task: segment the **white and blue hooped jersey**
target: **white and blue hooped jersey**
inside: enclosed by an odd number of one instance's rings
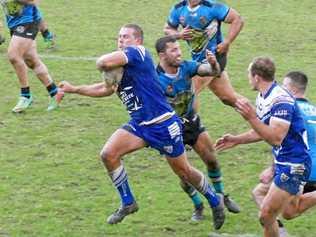
[[[304,164],[308,168],[310,168],[310,158],[308,151],[306,132],[303,119],[295,99],[284,89],[274,82],[265,95],[258,94],[256,102],[256,110],[258,118],[268,126],[272,118],[289,124],[290,124],[289,130],[282,143],[280,146],[273,146],[272,152],[275,158],[275,164],[286,165],[291,165]]]
[[[39,21],[41,18],[41,14],[39,10],[35,5],[29,4],[20,4],[13,0],[0,0],[0,2],[4,10],[6,17],[7,24],[9,29],[12,29],[20,25]]]
[[[312,162],[311,173],[309,178],[309,182],[310,181],[316,182],[316,106],[313,105],[306,100],[307,99],[298,98],[296,101],[303,117],[305,124],[305,125],[307,132],[307,138],[309,147],[309,151]]]
[[[131,47],[127,47],[124,51],[127,60],[127,64],[124,67],[123,77],[119,85],[117,93],[123,103],[126,107],[128,112],[133,120],[140,125],[148,125],[156,122],[169,115],[176,114],[167,101],[160,86],[154,64],[150,54],[143,46],[133,46]]]
[[[188,0],[184,0],[175,5],[171,10],[167,21],[169,25],[173,28],[178,28],[180,24],[183,28],[188,27],[193,28],[193,39],[187,42],[190,48],[193,60],[201,62],[205,59],[205,50],[207,49],[211,51],[215,54],[216,52],[217,45],[223,41],[223,37],[221,31],[221,22],[224,21],[229,12],[230,8],[226,5],[222,3],[217,3],[213,1],[209,0],[202,0],[199,5],[194,8],[189,8]]]
[[[195,61],[183,61],[180,65],[177,74],[173,75],[166,73],[158,64],[157,68],[157,72],[159,77],[159,81],[164,92],[169,102],[179,116],[189,116],[194,113],[193,106],[194,99],[193,86],[191,78],[196,75],[197,75],[197,71],[200,64]]]

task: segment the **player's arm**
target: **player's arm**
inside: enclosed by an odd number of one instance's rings
[[[262,139],[258,133],[254,130],[252,129],[244,133],[242,133],[237,135],[227,134],[224,135],[215,142],[214,146],[215,150],[220,151],[226,150],[234,147],[241,144],[247,144],[257,142],[262,140]]]
[[[176,37],[177,39],[188,40],[192,40],[193,38],[193,31],[188,26],[179,31],[178,29],[171,26],[167,23],[166,23],[164,28],[164,32],[166,35],[170,35]]]
[[[199,66],[196,74],[202,77],[206,76],[210,76],[215,77],[220,75],[220,67],[217,61],[215,56],[211,51],[207,50],[206,51],[206,58],[208,62],[209,63],[204,63]]]
[[[105,83],[103,82],[93,84],[89,85],[80,85],[76,86],[66,81],[62,81],[59,85],[59,89],[60,87],[64,92],[69,93],[79,94],[80,95],[92,97],[103,97],[112,95],[115,91],[116,90],[112,87],[106,87]]]
[[[242,18],[236,10],[232,8],[231,7],[229,11],[224,21],[224,22],[229,24],[230,25],[229,28],[227,35],[222,43],[218,45],[217,49],[218,53],[223,53],[228,51],[230,45],[235,39],[238,35],[242,29],[244,24],[244,20]]]
[[[236,107],[238,112],[244,117],[260,137],[268,143],[274,146],[279,146],[281,145],[283,140],[288,132],[290,126],[290,122],[288,122],[285,120],[279,118],[273,117],[273,113],[269,124],[270,125],[267,125],[262,122],[257,118],[255,110],[248,100],[244,99],[238,99],[236,103]]]
[[[112,69],[126,65],[128,62],[128,60],[126,54],[122,51],[117,51],[101,56],[99,59],[98,58],[96,64],[98,69],[101,71],[103,70],[108,71]]]

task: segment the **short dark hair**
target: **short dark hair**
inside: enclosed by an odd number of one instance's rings
[[[308,78],[306,74],[300,71],[292,71],[288,73],[287,73],[285,77],[290,79],[293,86],[299,90],[304,93],[307,87],[308,82]]]
[[[158,54],[161,53],[165,52],[168,43],[175,43],[177,40],[175,36],[165,36],[160,38],[156,41],[155,46],[156,50]]]
[[[250,68],[250,72],[252,75],[253,76],[257,75],[261,77],[266,81],[273,81],[275,78],[275,74],[276,68],[273,59],[269,57],[256,57],[252,62]]]
[[[134,34],[135,38],[137,38],[141,39],[142,44],[144,40],[144,33],[142,29],[139,25],[132,23],[128,23],[130,24],[126,24],[122,27],[125,28],[130,28],[134,30]]]

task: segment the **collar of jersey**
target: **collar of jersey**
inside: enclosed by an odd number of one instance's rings
[[[278,84],[274,81],[271,86],[265,94],[262,94],[261,92],[261,96],[265,99],[270,95],[272,91],[277,85]]]

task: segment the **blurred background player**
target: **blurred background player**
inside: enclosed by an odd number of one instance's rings
[[[33,99],[30,88],[28,78],[28,68],[32,69],[37,77],[46,88],[49,94],[49,104],[46,110],[50,111],[56,109],[62,98],[62,93],[59,93],[58,89],[48,72],[46,65],[41,60],[37,52],[37,48],[35,39],[38,32],[38,24],[41,18],[39,11],[35,4],[32,0],[1,0],[1,4],[4,10],[8,27],[10,31],[11,37],[8,49],[8,58],[14,69],[19,80],[20,88],[20,97],[18,102],[12,111],[17,113],[26,110],[32,103]]]
[[[203,0],[183,0],[173,6],[170,12],[167,23],[165,26],[164,31],[167,35],[175,35],[179,39],[186,40],[191,50],[192,59],[199,62],[205,62],[205,51],[208,50],[215,54],[220,65],[222,72],[220,76],[213,79],[209,78],[206,80],[197,80],[196,85],[196,93],[197,95],[206,84],[222,102],[229,105],[234,106],[238,96],[232,87],[225,69],[227,62],[227,56],[230,45],[238,35],[242,28],[244,23],[238,12],[235,10],[222,3],[216,3],[215,1]],[[224,39],[222,35],[221,28],[222,21],[230,25],[226,38]],[[178,30],[181,24],[182,29]]]
[[[309,102],[305,97],[305,93],[308,83],[308,78],[303,72],[297,71],[292,71],[286,75],[283,81],[283,87],[287,89],[295,98],[304,120],[307,131],[307,135],[308,143],[310,149],[309,152],[312,160],[312,164],[311,173],[309,177],[307,182],[304,187],[303,194],[299,197],[299,201],[306,199],[310,199],[310,202],[305,202],[306,206],[301,206],[298,210],[299,205],[295,205],[293,209],[284,216],[287,219],[291,219],[299,215],[312,204],[315,202],[315,196],[313,200],[313,195],[308,194],[316,190],[316,107]],[[274,166],[271,166],[263,171],[260,176],[260,182],[254,189],[252,193],[255,201],[260,209],[262,202],[268,191],[273,179],[274,173]],[[284,237],[288,235],[287,234],[283,224],[280,220],[278,220],[279,230],[280,237]]]
[[[195,61],[183,61],[180,46],[177,40],[174,36],[167,36],[157,40],[155,45],[157,53],[159,57],[159,63],[157,67],[157,72],[159,76],[159,81],[168,100],[171,105],[182,119],[183,127],[183,141],[185,145],[190,145],[203,161],[207,167],[207,172],[210,179],[216,192],[224,195],[224,201],[224,203],[228,210],[234,213],[240,212],[238,205],[227,195],[224,194],[224,187],[220,167],[214,151],[212,142],[205,128],[202,124],[199,116],[196,112],[194,106],[195,95],[194,92],[194,83],[191,78],[197,75],[201,77],[208,76],[216,76],[220,74],[220,69],[215,57],[210,51],[206,51],[206,55],[207,63],[202,64]],[[181,182],[181,186],[191,199],[194,205],[194,211],[191,219],[195,221],[203,220],[203,203],[196,189],[191,185],[187,183]]]

